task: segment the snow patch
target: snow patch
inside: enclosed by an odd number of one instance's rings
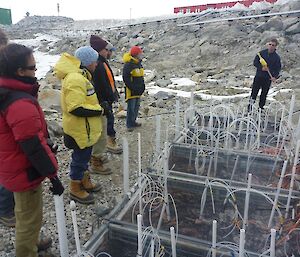
[[[36,77],[39,79],[44,78],[47,73],[55,64],[58,60],[60,56],[58,55],[50,55],[47,53],[38,51],[39,46],[46,42],[48,46],[52,45],[59,40],[59,39],[53,36],[39,33],[40,34],[35,34],[36,37],[34,39],[16,40],[13,41],[14,43],[21,44],[34,49],[34,55],[36,62],[37,66]]]

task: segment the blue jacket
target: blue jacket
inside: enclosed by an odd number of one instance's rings
[[[281,70],[281,62],[280,57],[276,52],[270,53],[268,53],[268,49],[267,49],[260,51],[260,53],[263,59],[267,62],[269,70],[273,77],[278,78],[280,70]],[[269,79],[270,77],[267,71],[262,71],[262,65],[260,64],[258,55],[256,55],[256,56],[253,63],[254,65],[257,69],[256,73],[256,77],[262,77],[264,78]]]

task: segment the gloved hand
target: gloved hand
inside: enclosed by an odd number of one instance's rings
[[[113,114],[112,113],[109,103],[106,101],[104,101],[100,104],[104,111],[103,115],[104,114],[106,116],[111,115],[109,114]]]
[[[52,183],[52,187],[51,185],[50,190],[53,194],[54,195],[59,195],[59,196],[64,192],[64,188],[61,182],[57,176],[56,176],[52,178],[51,177],[50,182]]]
[[[47,138],[47,143],[53,153],[56,154],[58,149],[58,145],[54,144],[52,140],[49,138]]]

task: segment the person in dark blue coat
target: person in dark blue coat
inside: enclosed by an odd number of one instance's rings
[[[253,82],[251,95],[250,98],[250,103],[248,109],[249,112],[252,108],[251,108],[255,101],[258,93],[261,88],[261,91],[259,103],[259,106],[262,110],[266,102],[266,98],[272,82],[274,82],[278,79],[281,68],[281,63],[280,56],[277,54],[276,49],[278,45],[278,40],[274,38],[270,40],[267,44],[267,48],[259,52],[255,57],[253,64],[257,69],[255,77]]]

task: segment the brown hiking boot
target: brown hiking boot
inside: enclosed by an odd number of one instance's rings
[[[1,223],[6,226],[9,227],[15,227],[16,221],[14,213],[6,216],[0,216],[0,223]]]
[[[101,186],[98,184],[94,184],[91,180],[90,176],[88,172],[85,172],[84,175],[83,179],[81,180],[83,189],[84,189],[88,192],[97,192],[101,190]]]
[[[84,204],[92,204],[94,203],[94,199],[93,195],[88,193],[86,190],[82,189],[82,182],[79,180],[71,180],[70,182],[69,189],[70,193],[69,194],[70,199],[78,202]]]
[[[111,169],[107,167],[104,167],[102,159],[94,156],[91,156],[90,163],[91,164],[90,169],[90,173],[103,175],[107,175],[112,173]]]
[[[106,147],[108,152],[110,152],[114,154],[121,154],[123,152],[122,148],[118,146],[116,142],[116,138],[114,137],[112,137],[108,136],[107,139],[107,143]]]
[[[44,251],[51,247],[52,243],[52,239],[50,237],[47,237],[40,239],[37,245],[38,251],[39,252]]]

